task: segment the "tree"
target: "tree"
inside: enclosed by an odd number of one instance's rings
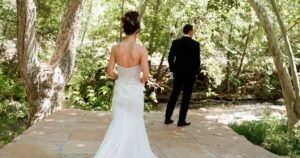
[[[238,70],[236,76],[236,78],[239,78],[240,73],[242,69],[244,59],[247,52],[247,50],[249,42],[251,31],[252,28],[251,21],[248,28],[248,31],[246,39],[245,44],[242,55]]]
[[[296,81],[292,85],[292,79],[287,66],[285,62],[283,53],[281,49],[272,24],[266,10],[258,0],[247,0],[250,4],[257,15],[268,39],[269,47],[271,53],[277,70],[284,98],[287,111],[288,119],[288,129],[291,134],[293,129],[293,128],[300,118],[300,108],[299,89]],[[289,61],[292,68],[292,73],[295,73],[293,56],[289,50],[290,61]],[[287,34],[286,36],[285,28],[281,25],[282,34],[283,32],[283,37],[288,39]],[[278,23],[282,23],[281,18],[280,18]],[[275,4],[273,1],[273,8]],[[277,11],[275,6],[275,13]],[[293,77],[296,74],[292,74]],[[277,13],[277,18],[279,14]],[[295,80],[296,78],[292,78]]]
[[[86,14],[88,14],[85,22],[83,25],[84,25],[83,32],[83,36],[82,34],[80,45],[79,47],[81,48],[83,44],[88,28],[90,23],[91,15],[92,17],[93,8],[94,4],[93,6],[93,0],[90,0],[90,4],[88,9],[88,13]]]
[[[119,37],[119,42],[123,41],[122,40],[122,31],[123,33],[122,26],[122,20],[121,20],[123,16],[124,12],[124,10],[125,0],[122,0],[121,6],[120,21]]]
[[[15,2],[8,0],[0,0],[0,45],[3,44],[4,40],[11,39],[13,39],[16,35],[16,31],[15,33],[16,27],[16,18],[15,20],[16,13],[16,9],[14,8],[14,4]]]
[[[17,42],[18,64],[18,69],[26,90],[29,108],[28,126],[32,125],[55,111],[61,109],[65,86],[70,79],[73,71],[76,52],[76,42],[78,35],[81,15],[85,0],[69,0],[63,16],[56,42],[56,49],[49,62],[45,63],[40,62],[38,58],[38,51],[37,47],[35,26],[36,22],[36,4],[35,0],[17,0]]]
[[[143,15],[145,12],[148,0],[144,0],[143,4],[142,4],[139,14],[140,12],[139,20],[141,20]]]
[[[152,18],[152,27],[153,27],[151,31],[150,32],[149,46],[148,50],[149,52],[149,56],[151,56],[154,52],[155,47],[154,46],[155,37],[158,35],[156,35],[157,33],[157,29],[156,31],[158,24],[159,26],[157,18],[159,13],[159,9],[160,9],[162,3],[161,0],[156,0],[155,3],[155,5],[153,7],[154,12]],[[151,65],[151,63],[148,64]]]
[[[295,60],[293,53],[293,52],[288,36],[287,32],[285,27],[281,16],[279,12],[279,10],[274,0],[270,0],[276,16],[282,33],[282,37],[283,37],[289,59],[289,63],[291,70],[292,80],[294,87],[297,100],[299,100],[299,80],[297,73],[296,67]]]

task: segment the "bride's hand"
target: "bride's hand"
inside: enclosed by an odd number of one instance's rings
[[[144,80],[143,76],[142,78],[140,78],[141,83],[145,84],[147,81],[148,80]]]

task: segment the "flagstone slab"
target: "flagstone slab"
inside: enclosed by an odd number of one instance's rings
[[[152,150],[158,158],[277,158],[281,157],[270,152],[258,146],[254,145],[244,137],[237,134],[226,125],[218,123],[217,120],[197,111],[191,110],[188,115],[188,120],[192,122],[191,126],[183,127],[177,127],[175,123],[170,125],[163,124],[164,118],[164,112],[156,112],[146,113],[144,118],[148,136]],[[0,149],[0,158],[92,158],[98,149],[105,134],[113,115],[109,112],[97,112],[69,109],[64,109],[46,118],[29,128],[22,134],[17,137],[10,143]],[[175,114],[174,120],[178,119],[178,115]]]

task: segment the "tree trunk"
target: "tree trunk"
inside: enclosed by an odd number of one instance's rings
[[[236,76],[236,78],[239,78],[240,73],[242,69],[243,63],[247,50],[249,42],[251,31],[251,29],[252,27],[250,22],[248,29],[248,34],[247,35],[245,44],[242,56],[238,70]]]
[[[41,63],[38,59],[35,25],[36,19],[36,7],[35,0],[17,0],[17,41],[18,63],[18,68],[26,90],[29,106],[28,126],[32,125],[57,110],[61,109],[64,92],[64,88],[71,76],[75,61],[76,40],[78,35],[81,14],[85,0],[70,0],[65,10],[56,43],[56,50],[49,62],[50,63]]]
[[[148,0],[144,0],[144,1],[141,7],[139,19],[141,22],[142,17],[145,12]]]
[[[167,53],[168,52],[164,51],[160,61],[160,63],[157,69],[155,74],[153,76],[154,79],[155,77],[156,81],[160,81],[161,79],[161,72],[163,64],[164,61],[167,55]]]
[[[159,11],[160,6],[161,4],[161,0],[156,0],[156,5],[152,7],[154,7],[154,14],[152,20],[152,28],[150,33],[149,46],[149,56],[153,56],[152,55],[154,52],[154,40],[157,27],[157,18]]]
[[[149,46],[148,48],[149,54],[150,59],[151,57],[155,50],[154,51],[154,46],[155,36],[157,24],[157,18],[156,18],[158,14],[161,2],[161,0],[156,0],[156,5],[153,6],[154,12],[154,14],[152,20],[152,25],[151,23],[152,27],[150,33]],[[152,74],[151,63],[151,59],[150,61],[149,59],[148,64],[150,68],[150,74]]]
[[[267,14],[267,12],[261,4],[259,0],[247,0],[256,13],[265,32],[266,36],[268,40],[270,51],[272,55],[278,74],[284,98],[287,111],[288,119],[288,129],[290,134],[292,133],[294,126],[298,121],[299,119],[299,114],[298,116],[296,109],[295,111],[296,103],[296,95],[292,85],[291,78],[286,65],[284,59],[280,46],[275,34],[273,26],[270,21],[269,17]]]
[[[289,40],[288,35],[281,16],[279,12],[278,8],[274,0],[270,0],[275,13],[277,18],[278,22],[279,23],[282,34],[287,51],[289,59],[289,64],[291,69],[291,73],[293,85],[295,91],[296,99],[296,109],[298,114],[300,114],[300,103],[299,84],[299,80],[296,67],[295,60],[292,48]]]
[[[90,0],[90,6],[88,12],[87,18],[85,24],[84,25],[83,34],[81,40],[79,49],[80,48],[81,48],[83,44],[85,37],[86,33],[88,29],[89,24],[91,15],[92,14],[93,6],[93,0]]]
[[[231,90],[230,81],[230,72],[231,62],[230,64],[231,51],[227,51],[227,59],[226,74],[226,86],[225,90],[226,88],[226,93],[229,94]],[[230,33],[228,37],[228,45],[232,44],[231,43],[232,37],[233,25],[231,25],[230,29]]]
[[[122,0],[121,9],[120,25],[119,36],[119,40],[121,43],[122,39],[122,35],[123,31],[122,26],[122,20],[121,20],[123,16],[124,12],[124,8],[125,0]]]
[[[156,81],[160,81],[163,77],[162,74],[163,62],[164,62],[166,57],[168,54],[168,52],[166,51],[164,51],[161,58],[160,63],[156,72],[153,76],[154,79],[155,77]],[[169,44],[170,46],[171,34],[170,36],[166,36],[166,41],[165,39],[164,44],[165,48],[169,48],[170,47]]]

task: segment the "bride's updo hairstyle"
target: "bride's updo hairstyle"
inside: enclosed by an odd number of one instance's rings
[[[134,33],[135,31],[136,33],[136,30],[140,29],[139,13],[135,11],[130,11],[126,13],[122,18],[123,29],[126,35],[130,35]]]

